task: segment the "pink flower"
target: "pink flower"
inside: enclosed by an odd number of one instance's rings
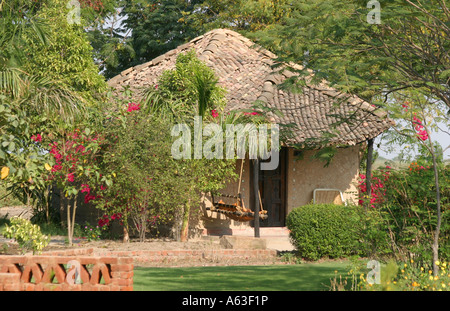
[[[427,132],[422,124],[421,120],[414,116],[413,119],[413,123],[417,124],[414,127],[417,132],[418,138],[422,140],[423,141],[427,140],[429,138]]]
[[[215,118],[219,116],[219,114],[215,109],[211,111],[211,114],[213,118]]]
[[[81,187],[81,191],[82,193],[87,192],[87,194],[90,194],[90,189],[89,185],[85,184],[82,184]]]
[[[127,111],[129,112],[136,111],[140,110],[140,104],[138,104],[131,102],[133,103],[129,103],[128,106],[128,107]]]
[[[92,195],[88,194],[84,197],[84,201],[86,204],[90,202],[88,201],[94,200],[96,197]]]
[[[52,172],[56,172],[62,169],[62,166],[57,164],[55,165],[53,165],[51,170]]]
[[[42,138],[40,134],[35,134],[37,135],[33,135],[32,134],[31,139],[36,142],[41,142],[42,140]]]
[[[67,176],[67,180],[70,182],[74,182],[74,173],[69,173]]]
[[[244,112],[244,115],[261,115],[259,113],[254,111],[254,112],[249,113],[251,112]]]
[[[405,111],[408,111],[409,105],[408,101],[407,103],[406,101],[403,105],[402,103],[402,107],[405,108]]]

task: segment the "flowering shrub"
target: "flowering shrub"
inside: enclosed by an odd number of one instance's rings
[[[71,244],[74,230],[77,199],[79,195],[83,195],[85,204],[102,196],[101,191],[105,190],[105,185],[111,184],[111,176],[101,175],[99,165],[101,161],[100,155],[100,151],[104,143],[103,139],[88,128],[83,130],[77,129],[68,133],[58,140],[56,140],[49,144],[51,155],[55,164],[50,167],[49,180],[56,183],[62,193],[67,199],[67,220],[69,244]],[[94,188],[98,194],[94,196]],[[59,202],[63,204],[64,200]]]
[[[99,226],[93,226],[88,223],[86,223],[85,226],[82,227],[82,238],[88,241],[96,241],[101,239],[102,232],[102,228]]]
[[[399,169],[383,168],[374,171],[372,179],[372,194],[370,198],[365,198],[365,176],[360,176],[359,188],[361,192],[360,204],[364,204],[365,200],[369,200],[370,206],[380,214],[383,220],[379,228],[390,236],[391,251],[401,258],[406,259],[412,257],[431,262],[431,248],[434,229],[436,225],[436,199],[434,190],[434,173],[431,165],[423,160],[411,162],[408,167]],[[449,244],[450,237],[449,214],[450,200],[450,166],[439,165],[439,179],[441,187],[442,222],[440,238],[440,253],[443,260],[448,260],[450,253]]]
[[[368,197],[364,194],[367,192],[366,177],[364,174],[360,174],[360,179],[358,187],[359,187],[361,198],[360,196],[359,202],[360,206],[364,204],[365,200],[369,200],[371,207],[375,207],[375,204],[379,204],[384,201],[384,197],[386,194],[385,182],[389,179],[391,166],[386,166],[385,169],[381,170],[381,176],[379,177],[372,175],[371,180],[371,195],[372,196]]]

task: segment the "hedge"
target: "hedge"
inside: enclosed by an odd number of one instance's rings
[[[359,216],[358,210],[358,206],[349,206],[330,204],[310,204],[293,209],[288,215],[286,221],[287,227],[290,231],[290,237],[292,242],[298,250],[300,256],[308,260],[316,260],[324,257],[333,258],[340,258],[361,253],[361,245],[360,240],[363,224]]]

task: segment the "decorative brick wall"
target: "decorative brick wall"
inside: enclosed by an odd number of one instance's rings
[[[0,291],[40,291],[44,290],[53,291],[61,290],[66,291],[133,291],[133,258],[85,256],[57,256],[0,256]]]

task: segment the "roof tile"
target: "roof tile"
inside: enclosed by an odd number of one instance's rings
[[[283,113],[282,117],[269,113],[268,117],[276,123],[285,124],[295,123],[294,139],[287,143],[303,144],[308,139],[314,139],[321,140],[323,133],[338,131],[339,135],[330,140],[330,144],[354,145],[376,136],[392,126],[392,121],[386,118],[386,113],[380,112],[368,103],[358,98],[338,91],[330,87],[324,82],[319,85],[303,87],[301,93],[295,93],[279,89],[277,85],[294,74],[286,71],[281,74],[272,70],[276,55],[262,48],[236,32],[225,29],[216,29],[196,38],[185,44],[160,56],[149,62],[126,70],[109,81],[110,86],[117,88],[127,85],[136,90],[155,84],[164,70],[174,68],[177,55],[190,49],[195,49],[197,56],[216,72],[220,84],[226,88],[228,101],[227,109],[249,109],[256,99],[265,102],[268,107],[276,108]],[[357,122],[341,122],[354,116]],[[288,64],[292,66],[300,66],[293,64]]]

